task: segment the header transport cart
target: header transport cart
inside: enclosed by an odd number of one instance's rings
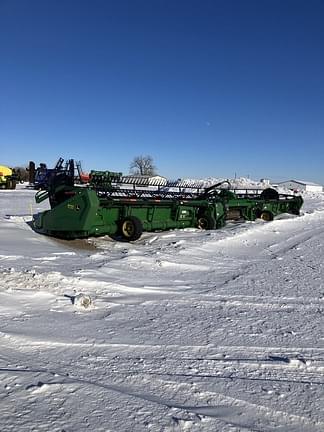
[[[241,195],[224,188],[226,183],[229,188],[229,181],[222,182],[204,189],[199,182],[194,184],[183,181],[168,181],[159,178],[152,182],[149,178],[136,176],[123,176],[122,173],[107,171],[91,171],[89,183],[85,185],[75,185],[75,171],[74,160],[70,159],[66,164],[64,169],[53,170],[48,180],[47,190],[38,191],[35,197],[37,204],[48,198],[51,209],[35,215],[33,221],[34,229],[41,233],[65,239],[86,238],[92,236],[110,235],[132,241],[139,239],[143,231],[152,231],[191,227],[209,230],[223,227],[228,219],[240,219],[253,221],[258,218],[269,221],[281,213],[299,214],[303,201],[300,196],[278,194],[274,189],[265,189],[259,194],[248,194]]]

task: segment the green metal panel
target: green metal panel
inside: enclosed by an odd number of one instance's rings
[[[102,233],[102,229],[105,225],[102,217],[98,211],[99,209],[99,201],[95,192],[88,189],[81,189],[76,191],[75,195],[59,204],[50,210],[43,213],[41,217],[34,222],[37,229],[44,230],[54,235],[55,233],[61,237],[75,237],[75,233],[82,237]]]

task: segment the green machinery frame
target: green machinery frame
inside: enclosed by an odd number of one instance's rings
[[[152,186],[149,179],[130,176],[123,177],[121,173],[106,171],[92,171],[89,184],[85,186],[74,185],[74,169],[71,165],[67,170],[53,173],[47,190],[37,192],[35,199],[38,203],[49,198],[51,209],[35,215],[33,221],[34,229],[41,233],[61,238],[70,239],[108,235],[130,241],[138,240],[143,231],[153,231],[192,227],[209,230],[223,227],[228,219],[254,220],[258,218],[269,221],[281,213],[299,214],[303,201],[300,196],[288,195],[280,195],[274,189],[267,189],[258,194],[247,193],[243,195],[223,188],[225,181],[204,189],[200,184],[187,185],[182,182],[159,182]],[[73,165],[72,159],[69,164]]]

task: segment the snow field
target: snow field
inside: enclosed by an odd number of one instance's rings
[[[81,244],[61,242],[34,233],[28,223],[32,219],[28,210],[32,202],[34,212],[46,207],[33,204],[34,192],[22,188],[15,191],[0,191],[0,314],[1,318],[0,387],[0,429],[4,431],[168,431],[262,431],[315,432],[324,430],[324,289],[323,285],[324,211],[324,195],[305,195],[304,214],[300,217],[283,216],[268,224],[259,221],[242,224],[230,224],[224,229],[206,232],[190,229],[156,233],[145,233],[139,241],[131,244],[115,242],[108,238],[92,239]],[[80,307],[72,300],[80,293],[91,296],[91,308]]]

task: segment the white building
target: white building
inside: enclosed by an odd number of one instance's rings
[[[271,184],[270,179],[266,178],[262,178],[261,180],[260,178],[260,183],[263,185],[268,187]]]
[[[317,184],[312,182],[295,180],[290,180],[282,182],[276,184],[280,187],[284,187],[284,188],[296,191],[300,191],[319,192],[323,192],[323,186]]]

